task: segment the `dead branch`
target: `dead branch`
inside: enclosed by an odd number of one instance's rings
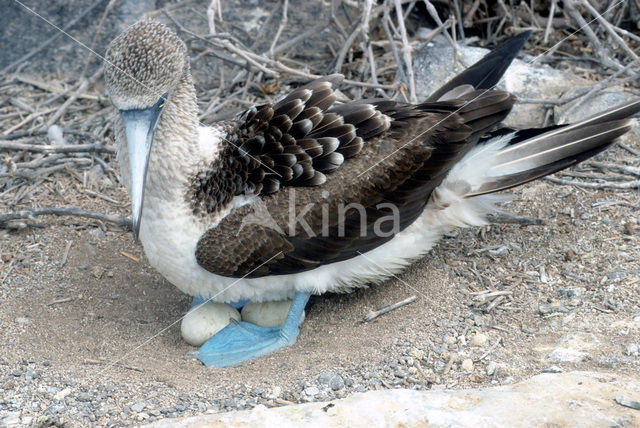
[[[94,219],[117,224],[124,227],[130,228],[132,223],[130,219],[118,216],[93,212],[71,207],[65,208],[53,208],[27,209],[4,214],[0,214],[0,223],[5,223],[9,221],[25,219],[32,219],[37,216],[49,215],[62,216],[74,216]]]

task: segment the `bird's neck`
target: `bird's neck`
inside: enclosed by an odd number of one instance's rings
[[[176,196],[183,190],[193,166],[199,161],[198,140],[198,113],[195,89],[189,70],[186,70],[178,85],[172,90],[166,102],[156,128],[150,156],[147,176],[146,195],[165,198],[172,193]]]

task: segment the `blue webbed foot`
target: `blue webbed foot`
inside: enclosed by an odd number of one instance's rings
[[[256,357],[270,353],[280,348],[294,344],[299,332],[298,325],[309,297],[309,293],[296,293],[284,324],[279,327],[262,327],[243,321],[234,321],[205,342],[199,350],[194,353],[201,362],[208,366],[223,367],[231,366]]]
[[[191,304],[189,308],[189,311],[198,306],[201,304],[205,303],[209,300],[201,297],[195,296],[193,299]]]
[[[232,302],[231,302],[228,304],[238,310],[241,310],[245,304],[249,302],[249,299],[243,299],[243,300]]]

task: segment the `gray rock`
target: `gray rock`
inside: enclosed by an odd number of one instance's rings
[[[490,51],[486,49],[459,45],[457,67],[454,63],[454,51],[444,38],[435,38],[433,42],[428,43],[417,49],[414,53],[413,62],[417,96],[419,100],[427,97],[445,82],[468,66],[476,62]],[[526,98],[543,99],[557,101],[560,95],[567,91],[567,88],[576,87],[590,88],[592,83],[571,73],[553,69],[547,65],[538,64],[528,59],[523,61],[516,58],[497,87],[510,91],[521,99]],[[545,105],[518,103],[505,121],[508,126],[524,127],[539,126],[543,123],[546,112]]]
[[[81,392],[76,395],[76,400],[82,402],[90,402],[93,398],[93,397],[90,393],[86,392]]]
[[[333,377],[337,375],[333,372],[323,372],[325,373],[321,373],[318,377],[318,382],[322,384],[328,385]]]
[[[627,346],[624,353],[627,355],[632,356],[638,356],[639,354],[639,348],[637,344],[633,343]]]
[[[345,384],[344,380],[341,376],[336,374],[330,381],[329,383],[329,387],[334,391],[338,391],[344,388]]]
[[[106,235],[102,230],[102,229],[98,227],[91,230],[89,233],[93,236],[99,239],[102,239],[106,237]]]
[[[146,403],[144,402],[138,402],[130,406],[130,410],[133,412],[137,413],[141,412],[145,409],[146,405]]]
[[[317,395],[320,392],[318,388],[314,386],[311,386],[304,389],[304,393],[308,396],[313,396]]]

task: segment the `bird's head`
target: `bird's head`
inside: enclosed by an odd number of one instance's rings
[[[149,157],[155,129],[166,99],[188,69],[188,59],[186,46],[171,29],[153,20],[142,20],[132,26],[111,42],[105,57],[105,76],[106,88],[113,104],[120,111],[126,136],[130,171],[130,187],[134,238],[138,237],[144,197],[144,188]]]

